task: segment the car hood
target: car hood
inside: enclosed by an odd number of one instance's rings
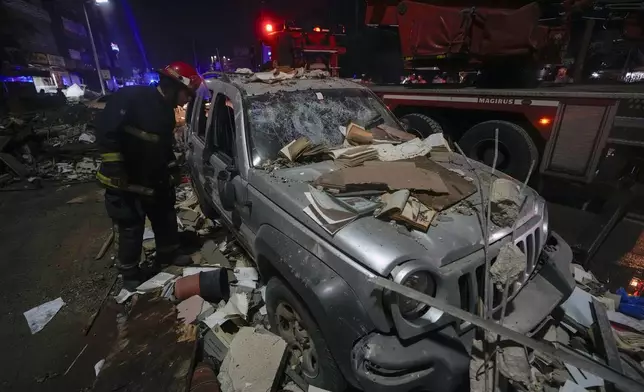
[[[309,184],[322,174],[339,169],[331,160],[307,165],[270,171],[258,169],[251,170],[249,174],[250,184],[274,203],[318,235],[367,268],[383,276],[387,276],[396,265],[409,260],[423,260],[437,268],[444,266],[474,252],[482,246],[483,240],[479,221],[476,210],[480,209],[480,197],[478,192],[442,212],[435,219],[427,232],[408,229],[404,226],[370,216],[361,217],[348,224],[332,236],[316,223],[302,210],[310,204],[304,194],[309,188]],[[474,162],[475,169],[482,182],[483,191],[486,195],[491,183],[498,178],[509,178],[501,173],[491,174],[491,168]],[[455,154],[450,163],[439,163],[446,168],[460,170],[468,177],[476,178],[460,155]],[[491,224],[489,229],[491,241],[502,238],[510,232],[510,228],[501,228]],[[527,198],[536,200],[539,196],[532,190],[527,188]],[[522,216],[521,221],[528,221],[533,216]]]

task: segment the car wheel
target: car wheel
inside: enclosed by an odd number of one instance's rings
[[[218,219],[220,216],[214,208],[211,203],[208,202],[206,198],[202,188],[194,180],[191,174],[191,185],[197,197],[199,204],[204,215],[212,220]]]
[[[468,157],[481,162],[491,167],[494,161],[495,131],[498,127],[498,152],[496,169],[501,171],[521,181],[525,180],[534,161],[533,174],[539,162],[539,152],[534,140],[524,128],[514,123],[497,120],[493,120],[480,123],[469,129],[462,137],[459,142],[459,146]]]
[[[405,115],[401,118],[401,121],[409,126],[408,132],[416,135],[422,138],[425,138],[433,134],[439,133],[443,133],[443,129],[441,125],[435,120],[428,116],[418,113],[413,113]]]
[[[274,277],[268,282],[266,290],[266,302],[268,316],[272,331],[284,338],[289,345],[291,354],[290,359],[290,366],[295,366],[303,378],[311,385],[331,391],[342,391],[346,389],[346,382],[330,352],[325,340],[317,324],[297,295],[278,278]]]

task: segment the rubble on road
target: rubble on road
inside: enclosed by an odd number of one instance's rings
[[[34,177],[66,182],[91,181],[100,161],[97,157],[93,125],[96,111],[82,104],[70,104],[56,110],[45,110],[0,118],[0,186],[8,186],[13,182],[24,181]]]
[[[222,392],[234,392],[238,391],[253,392],[269,392],[277,389],[282,370],[286,364],[286,356],[287,344],[285,340],[269,332],[249,327],[244,327],[236,334],[224,359],[218,377]]]
[[[573,293],[561,307],[562,315],[557,317],[555,312],[544,328],[537,332],[536,338],[552,344],[559,348],[564,348],[593,359],[597,362],[644,383],[644,322],[632,318],[618,311],[622,297],[608,292],[592,273],[585,271],[580,265],[573,265],[575,278],[577,285]],[[490,336],[490,344],[494,344],[499,354],[498,368],[502,377],[501,382],[507,382],[517,391],[566,391],[598,391],[608,388],[609,383],[587,371],[568,364],[559,359],[537,351],[532,351],[511,341],[503,340],[493,343]],[[484,391],[484,379],[482,341],[474,344],[470,374],[472,389],[478,391]],[[490,383],[487,390],[492,390],[493,364],[489,364],[488,382]]]

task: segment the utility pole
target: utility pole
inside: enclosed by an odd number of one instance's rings
[[[85,1],[83,4],[83,9],[85,16],[89,35],[94,58],[100,84],[101,88],[102,95],[106,95],[105,87],[104,82],[101,71],[95,43],[87,10]]]

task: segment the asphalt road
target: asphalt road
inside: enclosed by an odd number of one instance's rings
[[[111,327],[102,320],[86,338],[82,331],[116,275],[109,256],[98,262],[94,258],[110,230],[110,222],[105,213],[98,187],[94,184],[81,184],[62,188],[56,184],[37,191],[0,192],[0,391],[80,391],[88,389],[94,380],[94,364],[105,356],[110,343],[109,333],[102,329]],[[47,326],[35,335],[31,334],[22,312],[59,297],[67,303]],[[63,374],[87,343],[87,348],[67,375]],[[73,205],[66,202],[78,197],[86,197],[85,201]]]

